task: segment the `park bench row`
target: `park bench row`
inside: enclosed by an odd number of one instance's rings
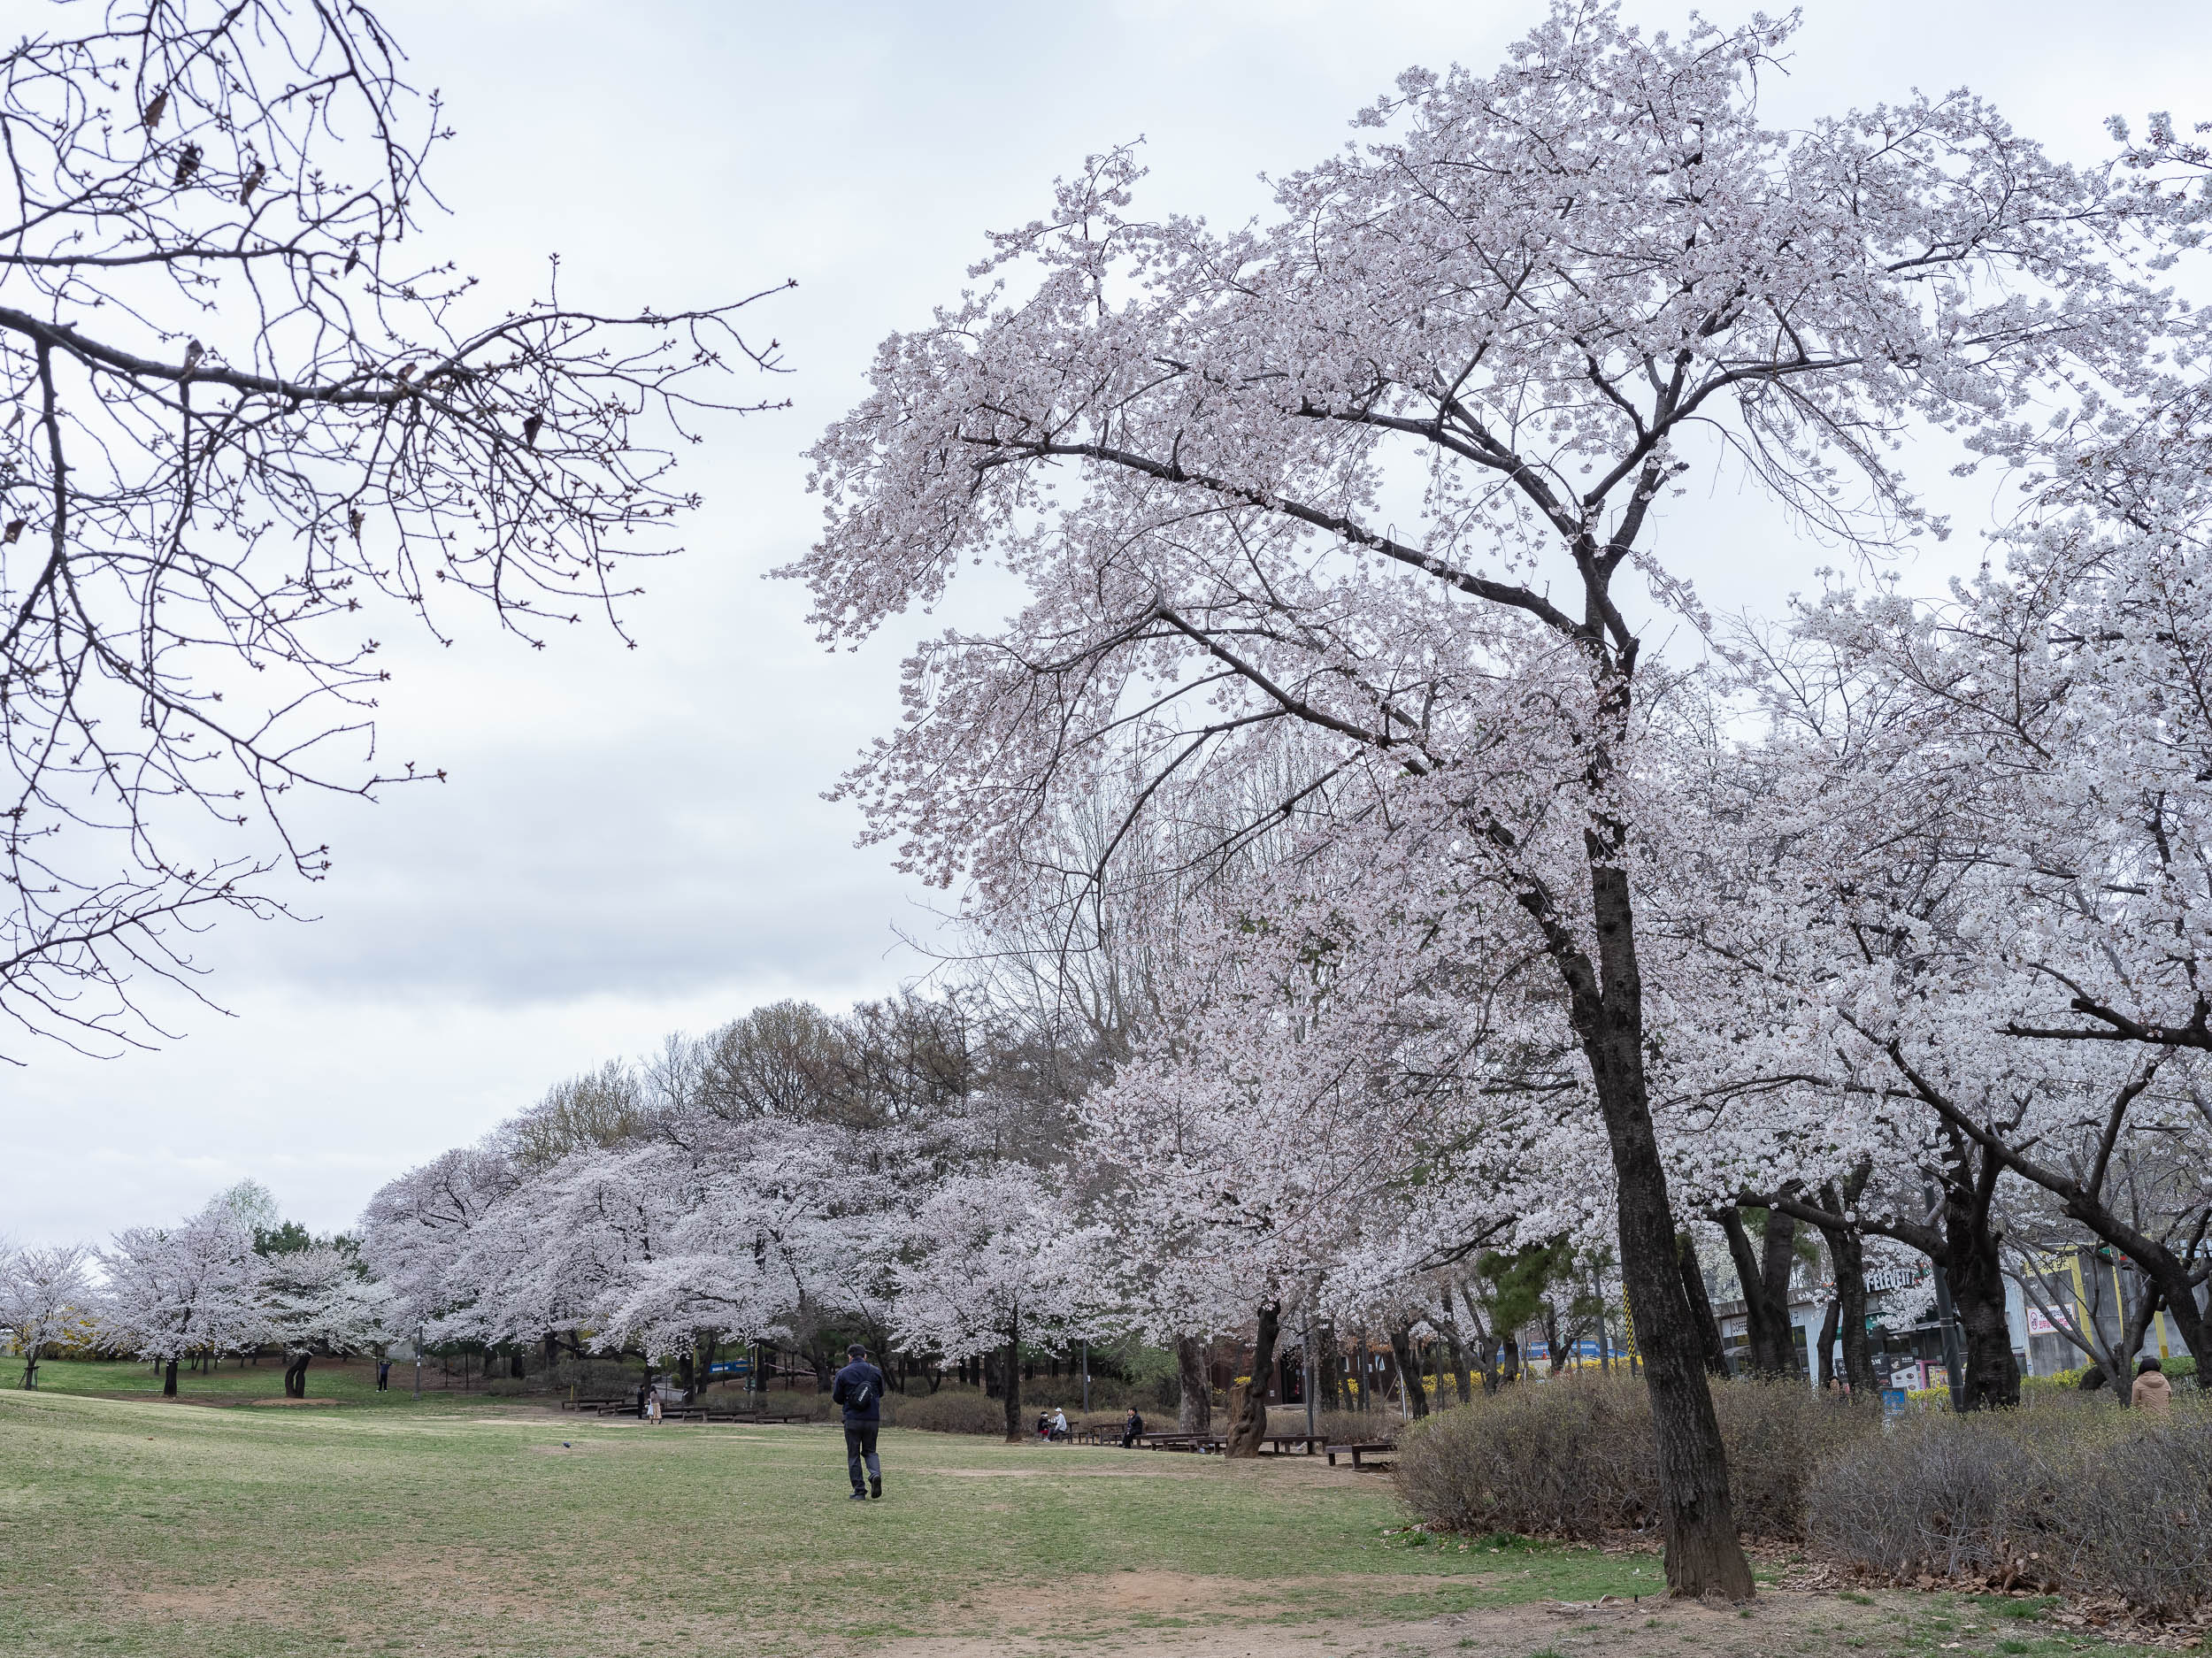
[[[1386,1442],[1329,1443],[1325,1436],[1301,1434],[1263,1435],[1263,1447],[1275,1455],[1291,1455],[1294,1447],[1304,1455],[1325,1455],[1332,1467],[1340,1455],[1348,1455],[1354,1468],[1365,1466],[1365,1459],[1386,1457],[1394,1448]],[[1130,1438],[1128,1444],[1146,1449],[1218,1454],[1225,1441],[1218,1435],[1172,1432],[1148,1432]],[[1076,1443],[1120,1447],[1125,1442],[1123,1434],[1110,1427],[1079,1430],[1072,1437]]]

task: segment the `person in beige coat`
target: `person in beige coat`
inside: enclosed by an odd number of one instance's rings
[[[2169,1409],[2171,1397],[2171,1385],[2163,1374],[2161,1361],[2155,1357],[2146,1357],[2140,1361],[2138,1375],[2133,1384],[2131,1402],[2133,1407],[2163,1413]]]

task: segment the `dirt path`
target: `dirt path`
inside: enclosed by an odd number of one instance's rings
[[[1167,1573],[1125,1572],[1086,1584],[1005,1593],[975,1603],[970,1612],[987,1627],[972,1634],[895,1639],[851,1649],[872,1658],[1047,1658],[1075,1653],[1146,1658],[1419,1658],[1424,1654],[1471,1652],[1502,1658],[1578,1658],[1583,1653],[1624,1658],[1894,1658],[2107,1649],[1990,1613],[1974,1602],[1900,1593],[1854,1598],[1787,1590],[1766,1590],[1749,1608],[1659,1600],[1578,1605],[1543,1603],[1394,1620],[1279,1619],[1304,1585],[1294,1583],[1231,1583]],[[1373,1579],[1375,1589],[1433,1590],[1435,1578]]]

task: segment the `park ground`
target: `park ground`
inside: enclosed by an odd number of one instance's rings
[[[1667,1602],[1654,1554],[1410,1532],[1386,1478],[1290,1459],[1240,1464],[1157,1453],[1002,1444],[935,1433],[886,1432],[887,1500],[848,1503],[840,1435],[825,1426],[704,1427],[589,1420],[478,1394],[373,1393],[364,1372],[318,1370],[309,1385],[331,1404],[283,1405],[274,1370],[184,1378],[184,1401],[153,1398],[144,1366],[52,1364],[42,1392],[0,1391],[0,1652],[274,1658],[337,1653],[632,1658],[721,1650],[936,1658],[1138,1654],[1152,1658],[1308,1658],[1475,1652],[1510,1658],[1805,1654],[1825,1658],[2143,1653],[2055,1622],[2046,1603],[1940,1594],[1806,1591],[1780,1562],[1748,1608]]]

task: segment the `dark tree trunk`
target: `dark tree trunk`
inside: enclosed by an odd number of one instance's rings
[[[1555,1378],[1567,1368],[1567,1355],[1564,1352],[1556,1307],[1548,1299],[1542,1305],[1542,1323],[1546,1338],[1548,1374]]]
[[[1677,1235],[1676,1245],[1678,1270],[1695,1333],[1702,1352],[1702,1362],[1709,1375],[1725,1381],[1731,1375],[1725,1344],[1708,1294],[1693,1235],[1686,1229]]]
[[[1180,1337],[1176,1343],[1179,1393],[1178,1431],[1187,1433],[1203,1433],[1211,1432],[1211,1381],[1207,1364],[1206,1345],[1191,1336]]]
[[[1667,1578],[1671,1593],[1691,1596],[1717,1593],[1734,1601],[1751,1598],[1753,1583],[1733,1516],[1726,1461],[1705,1370],[1702,1347],[1680,1278],[1667,1183],[1648,1103],[1640,972],[1634,942],[1632,894],[1626,868],[1610,860],[1592,864],[1592,890],[1602,977],[1599,979],[1560,923],[1554,950],[1572,994],[1571,1011],[1588,1059],[1614,1163],[1621,1266],[1653,1410]]]
[[[1464,1347],[1459,1337],[1453,1316],[1450,1293],[1448,1287],[1441,1293],[1444,1319],[1440,1326],[1447,1345],[1459,1404],[1471,1403],[1472,1395],[1470,1371]]]
[[[1779,1374],[1802,1378],[1803,1367],[1798,1360],[1790,1311],[1790,1289],[1796,1255],[1797,1222],[1788,1215],[1770,1211],[1763,1240],[1761,1270],[1763,1295],[1770,1310],[1778,1316],[1779,1356],[1783,1363]]]
[[[1005,1350],[1003,1397],[1006,1444],[1018,1444],[1025,1438],[1021,1420],[1021,1376],[1019,1358],[1019,1330],[1018,1305],[1010,1314],[1007,1345]]]
[[[1425,1418],[1429,1413],[1429,1404],[1409,1327],[1401,1325],[1393,1328],[1390,1333],[1392,1348],[1410,1417],[1416,1419]]]
[[[1753,1375],[1770,1378],[1793,1374],[1795,1368],[1786,1286],[1778,1305],[1773,1296],[1763,1258],[1754,1248],[1740,1208],[1729,1205],[1714,1215],[1724,1232],[1740,1284],[1746,1311],[1747,1368]],[[1777,1224],[1776,1212],[1768,1210],[1770,1235]],[[1790,1238],[1794,1239],[1794,1223],[1790,1223]]]
[[[39,1347],[35,1345],[27,1351],[25,1357],[25,1366],[21,1386],[26,1390],[37,1390],[37,1373],[39,1362]]]
[[[172,1398],[177,1396],[178,1359],[172,1357],[166,1361],[164,1376],[163,1396]]]
[[[1947,1267],[1953,1300],[1965,1343],[1966,1373],[1962,1408],[1968,1410],[2016,1408],[2020,1400],[2019,1371],[2011,1344],[2001,1265],[1996,1243],[1988,1232],[1986,1206],[1947,1201],[1946,1229],[1952,1241]]]
[[[1839,1332],[1839,1301],[1832,1298],[1827,1305],[1817,1339],[1816,1358],[1816,1385],[1824,1393],[1835,1378],[1833,1354]]]
[[[1843,1376],[1855,1399],[1876,1400],[1880,1387],[1874,1372],[1869,1338],[1863,1240],[1856,1229],[1847,1225],[1821,1225],[1819,1229],[1829,1254],[1836,1289],[1837,1312],[1843,1357]],[[1870,1166],[1862,1166],[1839,1190],[1832,1181],[1821,1188],[1822,1206],[1834,1216],[1844,1217],[1856,1201],[1870,1172]]]
[[[1271,1302],[1257,1309],[1255,1351],[1248,1381],[1235,1387],[1231,1402],[1231,1418],[1224,1455],[1233,1458],[1256,1458],[1261,1455],[1268,1426],[1267,1399],[1269,1378],[1273,1370],[1279,1331],[1279,1308]]]
[[[311,1355],[298,1354],[288,1357],[284,1379],[285,1396],[302,1400],[306,1396],[305,1390],[306,1373],[311,1361]]]

